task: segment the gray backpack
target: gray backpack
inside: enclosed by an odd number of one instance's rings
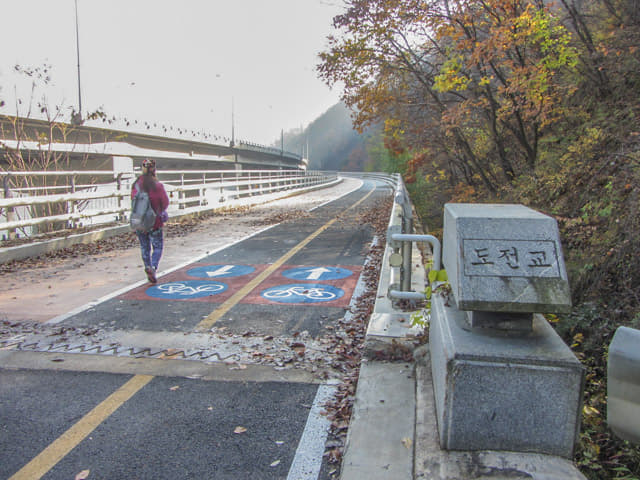
[[[130,226],[133,231],[148,232],[153,228],[156,220],[156,214],[152,207],[148,193],[140,189],[136,193],[136,194],[132,200],[132,208],[130,218]]]

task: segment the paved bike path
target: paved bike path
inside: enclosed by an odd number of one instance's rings
[[[89,479],[197,479],[204,478],[227,479],[250,478],[261,479],[286,478],[318,387],[311,384],[272,382],[227,382],[168,377],[153,377],[149,382],[105,419],[76,446],[70,438],[64,441],[74,447],[48,470],[47,457],[37,461],[18,478],[40,478],[39,473],[44,470],[44,479],[74,479],[79,472],[90,470]],[[98,373],[0,370],[0,398],[2,402],[2,426],[0,478],[9,478],[79,421],[85,418],[93,409],[135,376]],[[244,433],[234,433],[241,426]]]
[[[9,478],[22,467],[22,478],[74,478],[82,470],[90,470],[90,478],[319,478],[330,479],[332,468],[322,457],[328,420],[319,412],[333,388],[320,380],[306,381],[297,371],[235,362],[222,376],[206,369],[222,364],[190,361],[125,358],[91,355],[106,366],[87,371],[77,367],[79,354],[66,355],[64,348],[53,353],[37,353],[36,366],[26,370],[14,367],[27,352],[0,352],[0,453],[0,478]],[[60,335],[86,327],[87,343],[96,342],[89,332],[106,328],[125,334],[136,332],[140,348],[154,333],[179,346],[183,338],[208,338],[214,332],[230,332],[233,345],[237,336],[246,334],[248,343],[237,347],[243,349],[255,339],[284,338],[286,343],[303,331],[309,340],[319,339],[343,317],[356,288],[372,236],[371,227],[360,225],[359,213],[378,204],[390,191],[380,184],[367,183],[359,190],[326,205],[293,222],[283,223],[160,277],[157,286],[142,285],[60,321]],[[3,368],[2,359],[12,355],[12,368]],[[202,369],[203,374],[172,373],[177,370],[188,371]],[[65,362],[75,365],[64,371]],[[193,369],[185,364],[204,365]],[[128,373],[100,373],[114,370]],[[212,340],[215,349],[219,335]],[[223,284],[224,290],[212,286]]]
[[[225,326],[235,332],[253,331],[274,334],[296,327],[299,331],[306,330],[315,336],[321,332],[326,323],[317,319],[333,320],[342,316],[351,299],[364,262],[367,246],[372,236],[370,227],[357,225],[358,209],[344,212],[368,193],[369,186],[313,211],[306,217],[294,222],[283,223],[159,278],[156,285],[145,284],[65,320],[64,325],[89,326],[156,331],[176,331],[185,332],[211,330],[213,324],[199,329],[200,322],[232,296],[303,242],[333,219],[337,220],[309,242],[238,301],[231,311],[215,322],[216,326]],[[376,197],[372,194],[367,200],[374,203]],[[318,316],[317,306],[324,311]],[[274,324],[274,317],[283,322]]]

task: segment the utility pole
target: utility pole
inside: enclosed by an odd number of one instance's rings
[[[77,113],[72,116],[72,123],[79,125],[83,124],[82,114],[81,91],[80,63],[79,44],[79,36],[78,19],[78,15],[77,0],[75,0],[75,9],[76,31],[77,62],[78,91],[78,97],[79,109]]]

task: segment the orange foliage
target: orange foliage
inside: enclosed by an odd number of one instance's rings
[[[461,182],[454,186],[452,193],[451,199],[450,201],[454,203],[472,203],[478,200],[477,199],[478,193],[474,187]]]

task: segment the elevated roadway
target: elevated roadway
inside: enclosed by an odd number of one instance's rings
[[[141,149],[173,153],[217,157],[223,157],[229,162],[254,166],[261,165],[265,168],[306,168],[306,161],[299,155],[273,148],[248,144],[224,145],[173,137],[82,125],[78,126],[61,122],[50,122],[38,119],[0,115],[0,139],[15,141],[18,136],[23,140],[27,140],[75,145],[84,144],[106,144],[114,142],[128,144]],[[130,157],[151,156],[149,152],[138,152],[133,148]],[[185,163],[189,162],[181,157],[180,162]]]

